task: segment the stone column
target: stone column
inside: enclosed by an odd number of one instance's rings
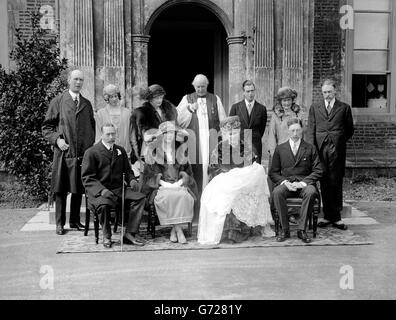
[[[140,101],[138,93],[141,88],[147,87],[148,83],[148,45],[150,37],[149,35],[141,34],[132,34],[133,50],[133,99],[132,104],[133,108],[140,106]]]
[[[313,19],[311,14],[310,5],[311,0],[285,0],[284,4],[283,47],[283,66],[282,85],[291,87],[297,90],[299,95],[297,99],[298,103],[308,107],[312,98],[312,40],[309,34],[310,19]]]
[[[124,1],[124,22],[125,44],[125,59],[124,57],[125,63],[125,106],[130,109],[132,108],[132,97],[133,75],[133,51],[131,35],[132,35],[132,5],[133,7],[132,1]]]
[[[2,12],[2,18],[0,22],[0,43],[2,43],[2,46],[0,48],[0,63],[5,70],[8,71],[9,67],[9,58],[8,56],[10,51],[10,47],[8,42],[9,38],[8,33],[8,19],[9,21],[8,14],[9,16],[8,10],[8,6],[7,1],[1,0],[0,3],[0,12]]]
[[[61,47],[61,55],[69,60],[69,65],[72,67],[79,68],[84,72],[85,78],[82,94],[94,104],[95,83],[94,60],[94,45],[93,34],[94,30],[93,25],[93,11],[92,0],[75,0],[71,1],[60,1],[60,16],[62,17],[60,20],[60,33],[61,37],[60,41]]]
[[[231,36],[227,38],[227,42],[229,46],[229,99],[230,105],[240,100],[241,85],[244,80],[246,73],[246,63],[245,65],[246,58],[246,54],[245,45],[246,37],[242,35],[238,36]]]
[[[272,0],[255,0],[254,12],[255,16],[254,29],[255,29],[254,42],[254,59],[255,81],[257,89],[257,100],[265,104],[266,108],[270,110],[273,104],[274,90],[274,81],[275,75],[274,71],[275,67],[274,56],[274,6]]]
[[[125,47],[124,24],[124,18],[123,11],[124,9],[123,0],[105,0],[104,5],[104,80],[104,86],[110,83],[118,85],[120,88],[122,96],[125,97]],[[125,100],[123,100],[124,106],[125,104]]]

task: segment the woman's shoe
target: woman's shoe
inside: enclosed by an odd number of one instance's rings
[[[176,228],[176,232],[178,240],[179,243],[183,244],[187,244],[187,241],[184,235],[182,228],[179,226],[174,227]]]
[[[170,241],[174,243],[177,243],[178,241],[178,239],[176,233],[175,227],[172,227],[172,229],[170,235]]]

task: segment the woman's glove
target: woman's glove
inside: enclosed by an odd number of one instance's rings
[[[189,180],[190,180],[189,176],[186,172],[182,171],[179,174],[179,178],[182,179],[182,186],[188,186],[189,184]]]

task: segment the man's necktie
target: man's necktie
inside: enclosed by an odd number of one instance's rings
[[[76,106],[78,106],[78,104],[79,102],[77,97],[76,96],[74,101]]]
[[[331,105],[332,104],[328,103],[326,108],[328,116],[329,114],[330,116],[331,109]]]
[[[292,151],[294,156],[296,156],[298,151],[297,146],[298,145],[294,144],[293,145]]]
[[[248,111],[249,117],[251,115],[252,107],[251,103],[248,103]]]

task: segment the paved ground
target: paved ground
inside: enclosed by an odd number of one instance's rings
[[[368,236],[375,244],[364,246],[258,248],[247,249],[144,252],[74,254],[56,255],[55,251],[62,239],[53,231],[20,231],[25,224],[38,213],[39,209],[21,210],[0,210],[0,258],[0,299],[222,299],[396,299],[396,203],[378,202],[359,202],[351,204],[363,213],[362,219],[369,219],[366,215],[375,220],[374,223],[356,223],[350,226],[351,230]],[[348,282],[339,270],[346,266],[349,275]],[[54,275],[53,289],[51,283],[51,269]],[[342,289],[339,283],[352,288]]]

